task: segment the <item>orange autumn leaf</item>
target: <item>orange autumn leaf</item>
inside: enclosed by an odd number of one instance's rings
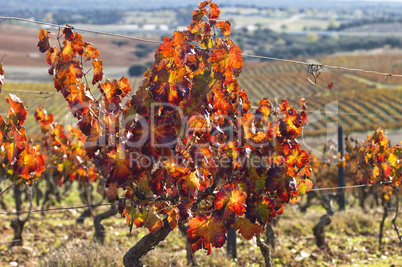
[[[168,216],[167,218],[170,226],[173,230],[174,229],[178,226],[178,224],[180,218],[179,209],[176,207],[174,207],[170,209],[167,214]]]
[[[193,217],[188,221],[189,227],[187,233],[188,240],[192,253],[202,248],[206,250],[208,255],[212,254],[211,253],[211,247],[222,247],[225,242],[227,238],[225,234],[226,233],[223,221],[219,220],[219,218],[207,215]]]
[[[26,146],[22,152],[17,156],[16,162],[14,166],[17,171],[19,176],[25,179],[29,179],[33,173],[38,172],[39,175],[41,173],[40,172],[44,170],[44,161],[42,156],[40,155],[36,155],[35,151],[27,146]]]
[[[38,32],[39,41],[37,46],[39,47],[39,51],[42,53],[46,52],[50,47],[49,35],[46,29],[41,29],[39,33]]]
[[[102,81],[103,77],[103,71],[102,60],[98,59],[92,61],[93,69],[93,77],[92,84],[94,85],[99,82]]]
[[[91,45],[90,44],[86,44],[85,48],[86,56],[87,54],[87,59],[88,61],[91,57],[94,61],[99,60],[99,56],[100,54],[98,50],[99,49],[97,49]]]
[[[113,103],[114,103],[116,108],[118,104],[119,104],[121,91],[116,80],[113,80],[111,83],[108,79],[107,81],[99,85],[100,90],[104,97],[105,99],[106,105],[108,108],[110,104]]]
[[[231,28],[230,30],[231,25],[229,21],[220,21],[216,23],[217,27],[219,27],[223,35],[226,36],[230,35],[231,31]]]
[[[124,97],[129,94],[129,93],[132,89],[131,90],[131,86],[128,79],[125,77],[120,77],[122,78],[118,81],[118,85],[121,91],[122,92],[121,97]]]
[[[226,207],[232,212],[236,213],[237,216],[242,216],[246,210],[245,203],[247,196],[241,189],[242,188],[236,189],[235,188],[234,184],[228,184],[221,188],[221,190],[216,194],[215,198],[214,203],[216,209],[220,209],[224,207]]]
[[[148,228],[151,233],[155,233],[163,227],[163,222],[160,217],[155,210],[151,208],[148,212],[147,216],[144,221],[144,227]]]
[[[26,108],[20,98],[19,98],[14,94],[10,94],[10,97],[5,97],[6,102],[10,105],[10,108],[7,115],[8,120],[17,125],[17,124],[21,125],[25,122],[27,114]]]

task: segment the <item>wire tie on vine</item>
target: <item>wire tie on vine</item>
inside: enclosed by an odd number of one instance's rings
[[[319,64],[309,64],[308,66],[307,73],[307,77],[308,81],[314,85],[316,85],[318,76],[321,74],[320,70],[324,71],[323,65]],[[312,77],[313,77],[313,80],[309,78]]]

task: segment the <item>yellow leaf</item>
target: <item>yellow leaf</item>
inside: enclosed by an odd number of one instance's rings
[[[373,178],[376,178],[379,174],[379,168],[376,164],[376,166],[374,166],[372,174]]]
[[[388,158],[388,160],[390,163],[390,165],[394,167],[396,164],[397,158],[394,154],[390,154]]]

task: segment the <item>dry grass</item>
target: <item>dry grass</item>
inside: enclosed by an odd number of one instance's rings
[[[43,260],[40,266],[58,267],[77,266],[122,266],[122,259],[124,252],[119,247],[117,242],[109,242],[107,246],[98,245],[98,243],[85,241],[77,241],[79,242],[68,243],[49,253]]]
[[[294,207],[290,207],[286,213],[289,217],[283,216],[274,228],[276,235],[276,249],[272,253],[275,266],[325,266],[342,265],[347,266],[356,264],[360,266],[368,265],[379,266],[402,265],[402,256],[398,247],[396,235],[392,229],[389,216],[385,228],[385,243],[382,248],[378,248],[378,227],[381,216],[378,210],[373,210],[369,213],[364,213],[358,209],[335,213],[332,219],[332,223],[327,227],[327,240],[331,249],[327,251],[321,251],[316,247],[312,228],[318,221],[323,212],[322,210],[312,210],[306,214],[300,214]],[[77,240],[63,244],[49,251],[39,261],[42,266],[122,266],[122,257],[129,248],[147,232],[143,230],[133,230],[134,234],[129,236],[126,228],[119,229],[112,219],[106,224],[111,226],[115,234],[108,234],[108,239],[105,246],[93,243],[90,238]],[[200,266],[260,266],[264,263],[259,250],[254,240],[248,241],[238,238],[237,247],[238,258],[236,262],[227,258],[226,247],[213,249],[211,256],[207,256],[205,251],[196,251],[196,259]],[[162,242],[142,259],[145,266],[186,266],[185,239],[179,231],[175,230]],[[122,231],[119,236],[117,231]]]

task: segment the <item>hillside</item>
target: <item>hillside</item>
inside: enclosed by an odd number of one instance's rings
[[[358,72],[350,72],[324,69],[319,76],[315,86],[307,80],[307,66],[280,62],[267,62],[247,66],[239,79],[241,86],[245,88],[256,106],[258,99],[265,97],[279,103],[284,98],[288,100],[295,106],[300,108],[299,101],[300,97],[306,98],[307,102],[310,123],[304,129],[304,134],[309,136],[324,135],[328,132],[334,131],[335,122],[343,126],[346,132],[352,132],[371,131],[378,127],[389,129],[398,129],[402,127],[402,78],[391,77],[387,80],[382,76]],[[315,61],[331,65],[339,65],[352,68],[361,68],[369,70],[377,70],[383,72],[395,73],[402,68],[402,55],[397,55],[375,56],[338,56],[318,58]],[[328,89],[328,82],[333,83],[333,89]]]

